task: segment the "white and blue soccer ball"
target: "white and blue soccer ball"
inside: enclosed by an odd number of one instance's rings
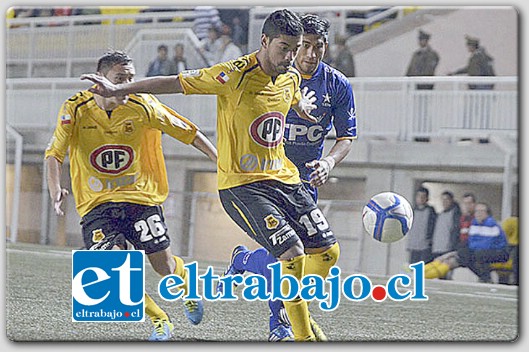
[[[409,202],[405,197],[393,192],[383,192],[373,196],[363,208],[362,217],[363,225],[365,230],[369,236],[378,241],[385,243],[391,243],[402,239],[409,231],[413,222],[413,211]]]

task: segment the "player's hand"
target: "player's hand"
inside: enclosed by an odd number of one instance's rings
[[[301,98],[298,104],[298,108],[296,111],[300,117],[309,121],[313,122],[317,122],[316,118],[310,114],[312,110],[316,109],[318,106],[314,104],[317,99],[315,96],[315,92],[313,91],[308,92],[308,87],[304,87],[301,93]]]
[[[61,188],[59,192],[55,195],[53,200],[54,202],[54,209],[57,215],[60,216],[64,216],[64,212],[62,209],[62,205],[64,200],[69,193],[70,192],[66,189]]]
[[[109,81],[106,77],[96,74],[84,74],[79,78],[82,80],[87,80],[91,81],[97,85],[95,87],[91,87],[87,90],[93,93],[105,97],[110,97],[118,95],[118,86]]]
[[[310,181],[311,185],[315,187],[319,187],[325,183],[328,179],[331,171],[335,165],[335,161],[333,157],[329,156],[319,160],[314,160],[310,162],[306,163],[306,167],[310,168],[314,168],[314,170],[310,175]]]

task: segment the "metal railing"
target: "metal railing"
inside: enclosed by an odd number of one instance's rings
[[[15,153],[13,162],[14,166],[14,179],[12,192],[11,213],[11,217],[9,227],[10,230],[9,235],[9,241],[13,243],[17,243],[18,233],[18,223],[20,198],[21,184],[22,157],[23,151],[23,136],[7,123],[6,128],[7,136],[13,138],[15,141]]]
[[[485,137],[500,133],[516,135],[518,130],[518,77],[395,77],[363,78],[349,78],[354,90],[357,109],[359,135],[363,137],[382,137],[409,142],[418,138],[447,137]],[[58,110],[62,102],[80,90],[87,89],[90,84],[76,79],[7,79],[6,84],[7,122],[15,128],[52,131],[55,127]],[[160,100],[195,122],[206,132],[213,133],[216,129],[216,96],[171,94],[159,96]],[[468,84],[494,84],[494,90],[468,90]],[[416,90],[416,84],[430,83],[435,85],[434,90]]]
[[[168,30],[174,30],[180,28],[191,28],[196,14],[191,10],[173,11],[175,12],[160,12],[113,15],[93,15],[17,18],[7,20],[6,53],[7,73],[9,77],[74,77],[85,71],[87,66],[91,67],[103,53],[101,50],[115,49],[122,50],[127,47],[138,31],[149,28],[150,29],[160,28]]]
[[[325,17],[331,24],[329,31],[329,40],[332,45],[336,34],[347,35],[352,35],[350,27],[355,26],[367,30],[375,24],[378,24],[387,19],[398,19],[403,17],[407,12],[415,10],[414,8],[397,6],[388,7],[376,6],[314,6],[310,7],[290,7],[288,8],[299,13],[310,13],[319,15]],[[271,7],[259,6],[250,9],[249,28],[249,41],[248,45],[249,51],[257,50],[259,47],[262,26],[266,17],[275,10],[285,8],[283,7]]]

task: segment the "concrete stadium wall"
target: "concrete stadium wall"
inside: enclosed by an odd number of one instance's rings
[[[519,17],[514,8],[489,6],[479,8],[462,6],[459,10],[447,15],[432,19],[432,21],[420,28],[431,34],[430,45],[440,54],[440,61],[436,71],[436,75],[445,75],[467,65],[469,54],[464,36],[469,35],[480,39],[480,43],[494,59],[494,67],[498,76],[518,76],[518,67]],[[418,48],[418,29],[387,40],[385,43],[355,55],[355,63],[358,77],[375,77],[404,76],[413,52]]]

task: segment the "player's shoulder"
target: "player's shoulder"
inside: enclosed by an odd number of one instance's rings
[[[321,69],[327,78],[327,80],[331,79],[335,84],[347,86],[351,86],[349,80],[342,72],[335,68],[324,62],[321,62]]]
[[[287,75],[289,75],[293,78],[299,82],[301,82],[302,78],[301,73],[293,66],[289,68],[287,72]]]
[[[129,99],[127,103],[128,105],[142,109],[147,112],[147,114],[151,113],[153,109],[162,104],[154,95],[145,93],[137,93],[129,95]]]
[[[67,99],[65,100],[64,104],[70,106],[74,107],[85,104],[90,101],[93,100],[93,93],[90,92],[86,90],[82,91],[80,91],[71,96]]]

